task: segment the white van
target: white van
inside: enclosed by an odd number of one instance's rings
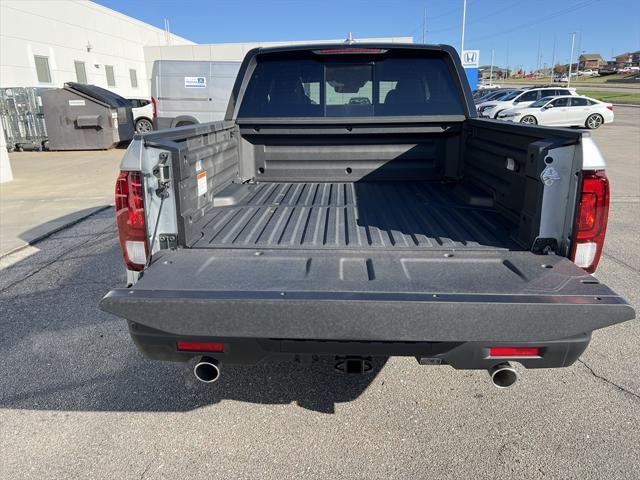
[[[228,100],[240,66],[240,62],[226,61],[193,61],[159,60],[154,62],[153,67],[151,89],[154,108],[154,125],[156,129],[161,129],[209,122],[223,119],[226,111]]]

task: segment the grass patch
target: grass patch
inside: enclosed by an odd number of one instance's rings
[[[604,102],[626,104],[640,104],[640,93],[613,92],[586,90],[578,89],[577,93],[581,95],[587,96]]]

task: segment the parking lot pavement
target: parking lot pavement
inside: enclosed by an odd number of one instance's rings
[[[92,213],[112,204],[117,169],[124,153],[124,149],[113,149],[106,151],[36,152],[14,152],[9,155],[15,180],[0,185],[0,217],[2,224],[0,231],[0,256],[31,242],[52,231],[79,220]]]
[[[514,388],[501,392],[490,385],[486,372],[456,371],[448,367],[422,367],[412,358],[392,358],[369,376],[347,377],[334,374],[327,364],[307,368],[286,364],[223,368],[221,380],[211,387],[196,383],[188,365],[153,362],[143,359],[130,341],[124,322],[98,310],[96,304],[106,291],[125,282],[111,210],[105,211],[1,261],[0,298],[2,309],[0,416],[0,465],[2,478],[273,478],[517,478],[635,479],[640,468],[640,349],[640,325],[637,320],[596,332],[592,344],[580,361],[568,369],[521,371],[521,380]],[[640,307],[639,213],[640,142],[638,117],[619,109],[616,125],[606,126],[594,134],[608,161],[613,193],[607,242],[598,277]]]

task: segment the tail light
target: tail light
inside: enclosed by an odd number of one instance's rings
[[[609,205],[609,182],[604,170],[593,170],[589,171],[583,171],[580,197],[578,202],[570,257],[574,263],[589,273],[593,273],[596,269],[602,252],[607,225]]]
[[[116,183],[115,196],[116,220],[123,257],[128,269],[138,271],[142,270],[147,262],[148,252],[148,245],[145,221],[144,202],[144,192],[141,173],[134,171],[120,171]]]
[[[157,117],[157,102],[154,96],[151,97],[152,109],[152,115],[153,119],[156,119]]]
[[[614,109],[614,106],[612,105],[608,105],[606,108],[611,111],[615,110]]]

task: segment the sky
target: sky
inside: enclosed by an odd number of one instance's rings
[[[354,38],[365,37],[413,36],[415,42],[422,43],[424,14],[426,8],[426,43],[445,43],[460,48],[463,0],[351,0],[298,1],[292,0],[96,0],[100,4],[164,29],[164,18],[169,19],[171,32],[198,43],[219,43],[329,39],[346,38],[351,31]],[[490,64],[493,50],[495,65],[529,69],[568,61],[571,47],[571,32],[576,32],[574,62],[580,52],[599,53],[607,60],[613,55],[640,49],[640,0],[467,0],[465,49],[480,49],[480,64]]]

